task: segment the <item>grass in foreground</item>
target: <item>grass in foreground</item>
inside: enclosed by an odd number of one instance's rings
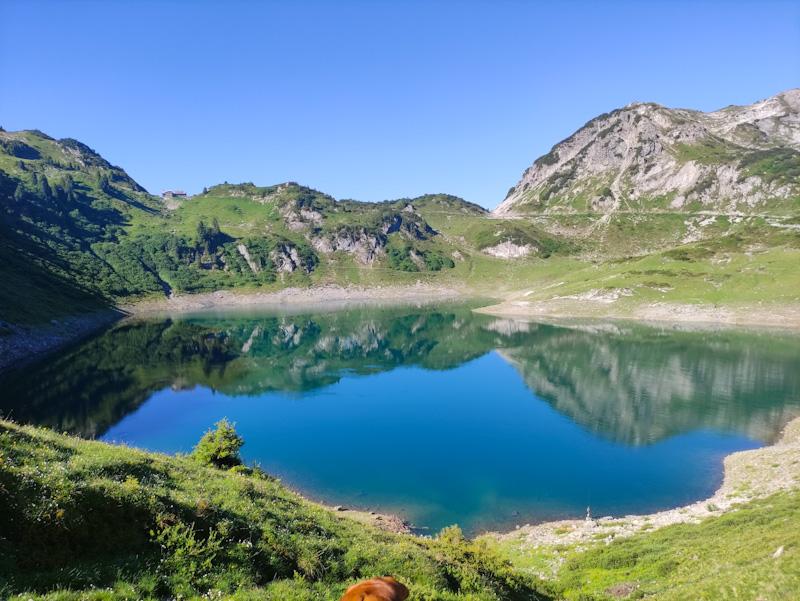
[[[527,572],[544,573],[563,559],[551,582],[555,598],[585,601],[603,601],[615,599],[652,599],[661,601],[704,600],[712,601],[739,600],[789,601],[796,599],[800,588],[800,491],[792,491],[749,503],[741,509],[694,524],[682,524],[642,533],[607,544],[598,541],[584,550],[569,547],[532,549],[512,537],[498,542],[498,551],[511,558],[516,567]]]
[[[483,543],[466,541],[457,529],[447,530],[434,540],[384,532],[348,519],[299,497],[268,476],[238,465],[228,470],[209,467],[193,457],[172,457],[63,436],[50,431],[0,422],[0,596],[26,600],[39,598],[64,600],[109,599],[219,598],[288,600],[337,600],[347,586],[360,579],[390,573],[410,586],[414,599],[453,600],[540,599],[536,580],[516,571]]]

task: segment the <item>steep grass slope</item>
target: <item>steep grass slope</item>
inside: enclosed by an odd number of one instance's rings
[[[267,475],[241,467],[225,470],[204,466],[189,457],[171,457],[63,436],[49,431],[0,422],[0,596],[18,599],[98,600],[117,599],[213,598],[335,601],[354,580],[391,573],[412,587],[415,600],[502,600],[547,598],[538,593],[536,580],[517,573],[482,544],[466,541],[457,530],[447,531],[434,540],[382,532],[300,498]]]

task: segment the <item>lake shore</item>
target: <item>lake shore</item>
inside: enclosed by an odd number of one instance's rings
[[[763,498],[782,491],[800,488],[800,417],[796,417],[784,427],[781,437],[772,445],[752,450],[735,452],[724,458],[724,481],[712,497],[685,506],[649,514],[565,520],[523,525],[508,533],[488,533],[483,536],[496,540],[503,546],[513,548],[515,553],[543,553],[551,557],[547,568],[538,574],[543,577],[552,576],[570,552],[584,549],[593,544],[607,544],[618,538],[622,538],[676,524],[697,523],[707,518],[734,511],[744,503]]]
[[[800,415],[786,425],[775,443],[758,449],[735,452],[725,457],[723,464],[723,483],[711,497],[683,506],[650,514],[549,521],[533,525],[527,524],[506,533],[489,532],[481,536],[519,543],[520,548],[534,550],[567,546],[583,546],[598,542],[609,543],[615,539],[675,524],[693,523],[734,510],[741,504],[769,496],[775,493],[800,487]],[[391,532],[413,534],[413,526],[396,515],[320,504],[344,517]]]
[[[207,293],[173,295],[167,298],[151,298],[121,305],[107,311],[63,317],[48,323],[29,325],[6,324],[0,336],[0,372],[16,368],[76,342],[121,319],[221,310],[237,310],[268,309],[286,311],[345,309],[358,305],[413,305],[438,302],[464,302],[491,298],[491,294],[464,287],[460,288],[419,282],[415,285],[389,286],[350,286],[328,285],[300,288],[292,287],[270,292],[231,290],[223,290]],[[558,298],[541,301],[528,301],[516,293],[494,303],[486,299],[487,305],[473,310],[480,313],[528,321],[545,318],[564,319],[623,319],[643,322],[742,327],[753,326],[800,330],[800,305],[713,306],[672,303],[631,304],[617,299],[610,300],[603,297],[576,299]]]
[[[339,506],[331,506],[322,504],[323,507],[335,512],[343,518],[353,520],[363,524],[372,526],[384,531],[399,534],[412,534],[412,529],[410,524],[396,515],[372,511],[362,510]]]
[[[542,301],[527,301],[515,294],[492,303],[491,294],[467,288],[418,283],[414,285],[372,287],[328,285],[305,288],[287,288],[271,292],[224,290],[207,293],[175,295],[169,298],[149,299],[120,306],[121,311],[133,316],[181,313],[222,309],[248,308],[293,309],[350,307],[355,304],[412,304],[445,301],[451,302],[484,299],[488,305],[474,309],[478,313],[527,320],[542,318],[557,318],[624,319],[633,321],[698,325],[755,326],[800,329],[800,305],[766,305],[762,304],[733,306],[661,302],[638,304],[619,299],[589,296],[581,299],[556,298]]]
[[[723,483],[711,497],[683,506],[650,514],[549,521],[533,525],[526,524],[508,532],[487,532],[480,537],[519,544],[520,549],[539,550],[543,548],[551,550],[558,556],[558,549],[580,547],[599,542],[606,544],[616,539],[675,524],[694,523],[735,510],[744,503],[770,496],[775,493],[800,487],[800,415],[789,422],[773,444],[757,449],[735,452],[723,459]],[[296,494],[333,512],[345,519],[350,519],[393,533],[414,535],[414,525],[394,514],[326,504],[312,499],[299,490]]]
[[[288,288],[271,292],[223,290],[207,293],[174,295],[168,298],[152,298],[120,305],[110,310],[61,317],[41,324],[0,324],[0,372],[18,368],[77,342],[120,320],[141,317],[150,317],[217,310],[256,309],[260,308],[285,311],[299,310],[348,308],[357,305],[413,305],[437,302],[450,302],[475,298],[452,288],[419,283],[411,286],[346,287],[330,285],[307,288]]]
[[[175,295],[168,298],[147,300],[121,306],[126,313],[135,316],[158,314],[183,313],[216,309],[255,308],[285,309],[327,306],[340,306],[344,307],[354,304],[411,304],[444,301],[466,300],[472,297],[452,288],[419,283],[411,286],[380,286],[370,287],[329,285],[306,288],[288,288],[271,292],[222,290],[209,293]]]
[[[502,317],[529,320],[540,318],[564,318],[623,319],[644,322],[707,325],[772,327],[795,330],[800,329],[800,305],[762,305],[722,306],[665,302],[641,304],[633,304],[615,299],[586,297],[582,299],[569,299],[559,298],[541,301],[529,301],[519,298],[511,298],[496,304],[475,309],[476,312]]]
[[[661,302],[636,304],[624,298],[614,299],[590,295],[582,299],[558,298],[540,301],[528,301],[516,294],[491,300],[492,294],[464,287],[458,288],[418,282],[414,285],[368,287],[328,285],[305,288],[287,288],[271,292],[224,290],[207,293],[175,295],[169,298],[149,299],[120,306],[125,313],[135,316],[197,312],[219,309],[245,309],[264,308],[285,310],[315,308],[344,308],[357,304],[412,304],[445,301],[451,302],[484,299],[488,305],[473,310],[480,313],[526,320],[541,318],[559,318],[624,319],[643,322],[672,323],[677,324],[775,327],[789,329],[800,329],[800,305],[769,305],[761,304],[732,306]]]

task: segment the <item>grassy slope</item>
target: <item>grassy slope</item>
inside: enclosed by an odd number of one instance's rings
[[[40,132],[24,131],[11,134],[0,132],[0,145],[16,144],[23,146],[22,158],[15,156],[4,145],[0,150],[0,278],[4,285],[0,297],[0,318],[17,323],[35,323],[106,306],[110,299],[96,288],[99,280],[111,280],[111,268],[90,250],[96,242],[112,242],[137,215],[155,212],[158,205],[121,169],[107,163],[90,149],[80,147],[69,141],[58,142]],[[48,179],[53,196],[46,200],[39,197],[39,186],[33,179]],[[68,180],[73,191],[72,197],[67,199],[62,191]],[[100,176],[105,176],[110,184],[106,191],[100,190]],[[18,185],[25,191],[21,201],[14,197]]]
[[[29,323],[108,308],[108,303],[50,265],[45,253],[41,253],[41,247],[11,235],[8,231],[0,227],[0,255],[3,259],[0,263],[0,280],[3,284],[0,288],[0,320],[16,323]]]
[[[797,267],[800,256],[800,231],[779,228],[759,222],[736,228],[722,235],[640,256],[600,261],[587,261],[567,269],[553,269],[550,274],[539,273],[525,283],[529,288],[521,298],[532,302],[549,300],[555,297],[579,295],[592,291],[606,292],[625,291],[614,306],[621,313],[647,303],[680,303],[735,307],[745,305],[797,305],[800,300],[800,271]]]
[[[755,599],[774,601],[792,601],[800,589],[800,491],[792,491],[749,503],[739,510],[695,524],[680,524],[614,541],[610,544],[599,542],[582,549],[565,547],[566,559],[551,582],[556,597],[572,600],[609,600],[622,597],[632,599],[644,598],[665,601],[692,599],[713,601]],[[535,551],[521,550],[512,539],[499,543],[500,551],[506,553],[520,570],[540,572],[552,559],[547,549]],[[597,536],[602,539],[605,535],[600,531]]]
[[[632,295],[621,298],[620,308],[655,302],[726,304],[759,303],[796,304],[800,287],[800,272],[795,268],[800,251],[800,231],[770,226],[762,216],[738,225],[723,217],[704,228],[701,241],[681,245],[680,240],[687,232],[686,221],[705,219],[704,215],[682,214],[619,216],[603,227],[591,230],[592,217],[571,216],[549,217],[543,225],[535,220],[496,220],[457,208],[421,206],[420,213],[441,235],[428,244],[446,254],[459,253],[454,268],[435,272],[401,272],[380,263],[365,268],[343,252],[330,255],[307,277],[293,279],[296,285],[326,284],[361,285],[412,284],[419,281],[456,287],[466,284],[474,293],[496,297],[533,289],[527,300],[544,300],[556,295],[576,295],[592,290],[631,289]],[[279,231],[288,237],[282,222],[271,208],[253,207],[251,201],[213,198],[190,201],[170,219],[190,231],[200,219],[218,218],[224,229],[243,235],[257,231]],[[536,244],[547,257],[541,255],[521,260],[500,259],[481,253],[482,249],[502,240]],[[272,217],[240,219],[241,215],[260,214],[263,210]],[[566,231],[561,236],[546,233],[556,225]],[[288,283],[279,281],[267,288],[281,288]],[[235,206],[243,212],[231,218]]]
[[[289,230],[280,210],[298,196],[302,187],[294,186],[281,190],[281,186],[259,187],[223,185],[213,187],[206,193],[181,202],[178,208],[157,217],[142,215],[129,227],[132,236],[166,230],[177,235],[192,237],[199,222],[210,223],[216,218],[222,231],[235,237],[275,235],[300,243],[305,241],[305,233]],[[361,285],[413,284],[419,281],[452,285],[462,282],[474,269],[476,263],[481,266],[478,271],[484,272],[483,265],[493,265],[500,269],[521,267],[480,255],[477,244],[473,240],[461,239],[442,230],[445,235],[414,243],[419,248],[436,251],[448,256],[454,251],[460,251],[466,260],[457,262],[454,270],[406,272],[391,268],[384,259],[368,266],[358,263],[350,254],[339,252],[325,256],[313,272],[307,276],[298,274],[258,287],[263,290],[279,289],[289,285],[305,286],[318,284]],[[325,219],[322,225],[323,231],[331,231],[340,226],[363,226],[370,228],[378,215],[411,202],[418,208],[423,218],[438,230],[438,223],[452,216],[478,233],[493,227],[496,223],[485,218],[485,211],[460,199],[444,195],[433,195],[384,203],[355,203],[347,200],[338,203],[320,193],[311,191]],[[249,287],[237,282],[235,287],[245,289]],[[266,194],[266,200],[257,200],[260,194]],[[393,239],[403,240],[395,234],[389,237]]]
[[[31,599],[43,595],[50,599],[159,599],[180,594],[186,599],[211,591],[223,591],[236,599],[335,600],[353,580],[391,573],[411,585],[417,599],[458,600],[537,599],[534,581],[514,571],[482,544],[468,542],[452,531],[433,540],[381,532],[302,499],[272,479],[256,473],[227,472],[201,466],[190,458],[172,457],[63,436],[49,431],[0,422],[0,596],[19,595],[18,599]]]

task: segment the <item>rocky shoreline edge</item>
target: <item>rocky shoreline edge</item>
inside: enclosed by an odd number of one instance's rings
[[[508,533],[485,533],[485,537],[514,544],[519,552],[549,551],[553,557],[547,569],[538,574],[543,577],[552,576],[565,559],[566,550],[580,550],[594,544],[609,544],[614,540],[676,524],[696,524],[704,519],[734,511],[744,503],[767,497],[779,492],[800,488],[800,415],[791,420],[784,428],[780,437],[774,444],[756,449],[736,452],[725,456],[723,482],[712,497],[684,506],[649,514],[608,517],[563,520],[523,525]]]
[[[315,306],[332,307],[346,307],[355,304],[409,304],[464,300],[469,297],[462,292],[451,288],[430,285],[419,282],[415,285],[401,286],[378,286],[370,287],[327,285],[304,288],[287,288],[272,292],[223,290],[207,293],[176,295],[167,298],[146,300],[121,307],[125,312],[135,316],[157,314],[181,313],[219,309],[254,308],[285,309],[299,308],[304,309]]]

